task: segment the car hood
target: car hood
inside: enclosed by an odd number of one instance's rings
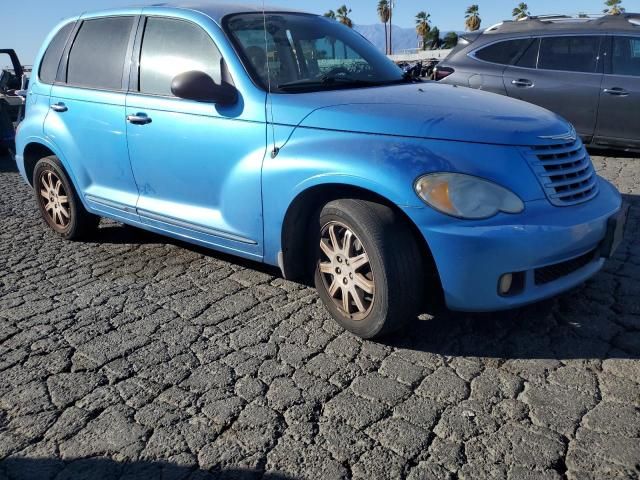
[[[421,83],[386,87],[342,90],[291,95],[274,95],[274,122],[283,125],[363,133],[491,144],[514,145],[529,145],[548,144],[551,137],[568,135],[574,129],[559,116],[545,109],[517,100],[503,96],[467,88],[435,83]]]

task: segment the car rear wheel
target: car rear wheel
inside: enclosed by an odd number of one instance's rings
[[[387,335],[402,328],[415,318],[419,311],[424,287],[421,253],[411,231],[403,220],[391,209],[383,205],[367,201],[350,199],[333,201],[325,206],[320,213],[319,232],[316,238],[317,251],[315,273],[315,285],[323,302],[336,321],[347,330],[363,338],[373,338]]]
[[[41,159],[34,167],[33,182],[36,198],[42,217],[50,228],[65,239],[72,240],[83,238],[96,230],[100,218],[88,212],[80,201],[74,188],[57,157],[51,156]]]

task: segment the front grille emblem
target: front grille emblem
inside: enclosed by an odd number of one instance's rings
[[[545,140],[555,140],[560,141],[573,142],[577,140],[577,134],[574,128],[571,128],[567,133],[559,135],[539,136],[538,138]]]

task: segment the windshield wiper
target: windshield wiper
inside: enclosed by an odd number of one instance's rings
[[[335,87],[337,86],[341,87],[360,86],[376,86],[380,84],[379,82],[357,79],[350,77],[344,77],[333,76],[329,77],[323,77],[318,80],[314,79],[312,80],[308,79],[290,82],[278,85],[278,89],[286,90],[289,89],[295,89]]]
[[[339,83],[340,84],[347,84],[368,85],[377,84],[378,82],[367,80],[358,79],[353,77],[336,75],[332,76],[326,75],[322,77],[322,83],[330,85]]]
[[[412,79],[410,75],[405,74],[400,78],[391,80],[379,81],[367,80],[359,79],[347,76],[325,76],[318,79],[308,79],[289,82],[278,85],[278,89],[285,90],[295,90],[331,88],[368,87],[386,86],[410,83],[422,83],[418,80]]]

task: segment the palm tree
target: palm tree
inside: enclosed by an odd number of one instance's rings
[[[476,31],[480,29],[481,23],[481,19],[479,15],[479,7],[476,3],[467,8],[465,15],[465,26],[468,31]]]
[[[324,14],[324,17],[330,18],[331,19],[336,20],[336,12],[332,10],[330,10]]]
[[[329,41],[332,47],[332,59],[336,59],[336,50],[335,45],[336,41],[334,37],[329,37]],[[330,10],[324,14],[324,17],[334,20],[336,20],[336,15],[335,11],[331,10]]]
[[[605,10],[604,9],[604,13],[608,13],[610,15],[619,15],[625,11],[625,9],[620,6],[622,2],[622,0],[606,0],[605,5],[609,8]]]
[[[446,49],[451,49],[455,47],[457,45],[459,38],[458,34],[455,32],[451,31],[444,37],[443,48]]]
[[[421,42],[419,42],[419,48],[421,47],[426,50],[426,38],[431,28],[429,23],[430,21],[430,15],[423,11],[420,11],[416,16],[416,32]]]
[[[427,35],[426,40],[427,38],[427,43],[430,49],[434,50],[440,48],[442,44],[440,37],[440,31],[438,27],[434,26]]]
[[[526,3],[522,2],[517,7],[513,9],[512,16],[513,16],[515,20],[520,20],[528,17],[531,15],[528,9],[528,5]]]
[[[353,11],[345,5],[342,5],[336,12],[336,17],[339,22],[346,26],[350,28],[353,28],[353,23],[351,19],[347,16]]]
[[[389,2],[388,0],[379,0],[377,8],[377,12],[381,22],[384,24],[385,34],[385,54],[389,54],[388,41],[387,23],[389,22],[390,13]]]

